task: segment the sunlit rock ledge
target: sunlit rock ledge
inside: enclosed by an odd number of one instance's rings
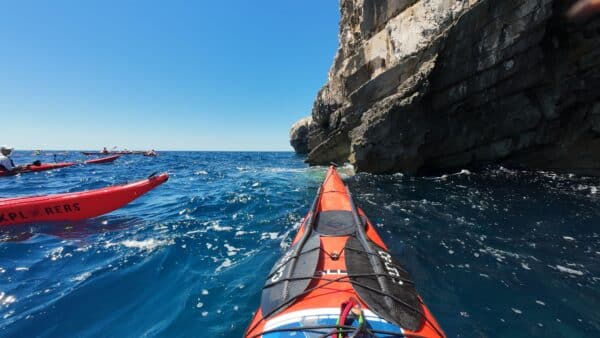
[[[338,51],[324,87],[317,94],[310,120],[304,120],[291,133],[293,146],[301,153],[307,153],[307,163],[319,164],[351,162],[357,170],[377,173],[447,171],[496,163],[511,167],[554,169],[593,174],[600,166],[600,19],[578,25],[566,22],[564,14],[572,1],[562,0],[464,1],[446,0],[340,0],[341,16]]]

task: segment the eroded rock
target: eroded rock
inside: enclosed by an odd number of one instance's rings
[[[312,112],[314,122],[308,130],[307,140],[296,149],[309,152],[307,161],[315,165],[332,162],[352,162],[358,171],[379,172],[411,172],[446,171],[495,163],[516,167],[554,169],[591,173],[600,168],[600,142],[598,104],[600,97],[600,20],[596,19],[580,26],[565,21],[564,14],[571,2],[564,0],[465,1],[445,0],[341,0],[340,45],[326,85],[318,93]]]
[[[300,154],[307,154],[309,150],[308,145],[308,137],[310,125],[312,124],[312,117],[309,116],[302,119],[293,124],[290,131],[290,143],[296,152]]]

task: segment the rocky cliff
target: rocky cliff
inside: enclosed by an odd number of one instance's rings
[[[515,167],[555,169],[594,174],[600,165],[600,19],[581,25],[567,23],[563,16],[572,0],[341,0],[341,16],[338,51],[324,87],[317,94],[311,119],[297,124],[291,131],[292,143],[301,152],[308,152],[307,161],[312,164],[325,164],[332,161],[353,163],[358,171],[426,173],[473,167],[494,163]]]

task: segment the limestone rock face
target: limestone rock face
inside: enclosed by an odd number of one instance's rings
[[[309,150],[308,149],[308,137],[310,125],[312,124],[312,117],[309,116],[302,119],[293,124],[290,131],[290,143],[296,152],[300,154],[307,154]]]
[[[594,174],[600,165],[600,19],[595,19],[581,26],[565,22],[564,13],[573,1],[565,0],[341,0],[341,16],[338,53],[328,75],[328,82],[317,94],[312,113],[312,124],[294,125],[292,143],[299,152],[308,152],[307,161],[312,164],[351,162],[360,171],[383,173],[399,171],[413,173],[446,171],[495,163],[515,167],[555,169]],[[308,130],[307,140],[302,136]]]

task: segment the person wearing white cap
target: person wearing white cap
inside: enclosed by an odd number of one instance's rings
[[[11,172],[12,171],[18,168],[10,157],[14,149],[6,146],[0,146],[0,171],[2,170]]]

